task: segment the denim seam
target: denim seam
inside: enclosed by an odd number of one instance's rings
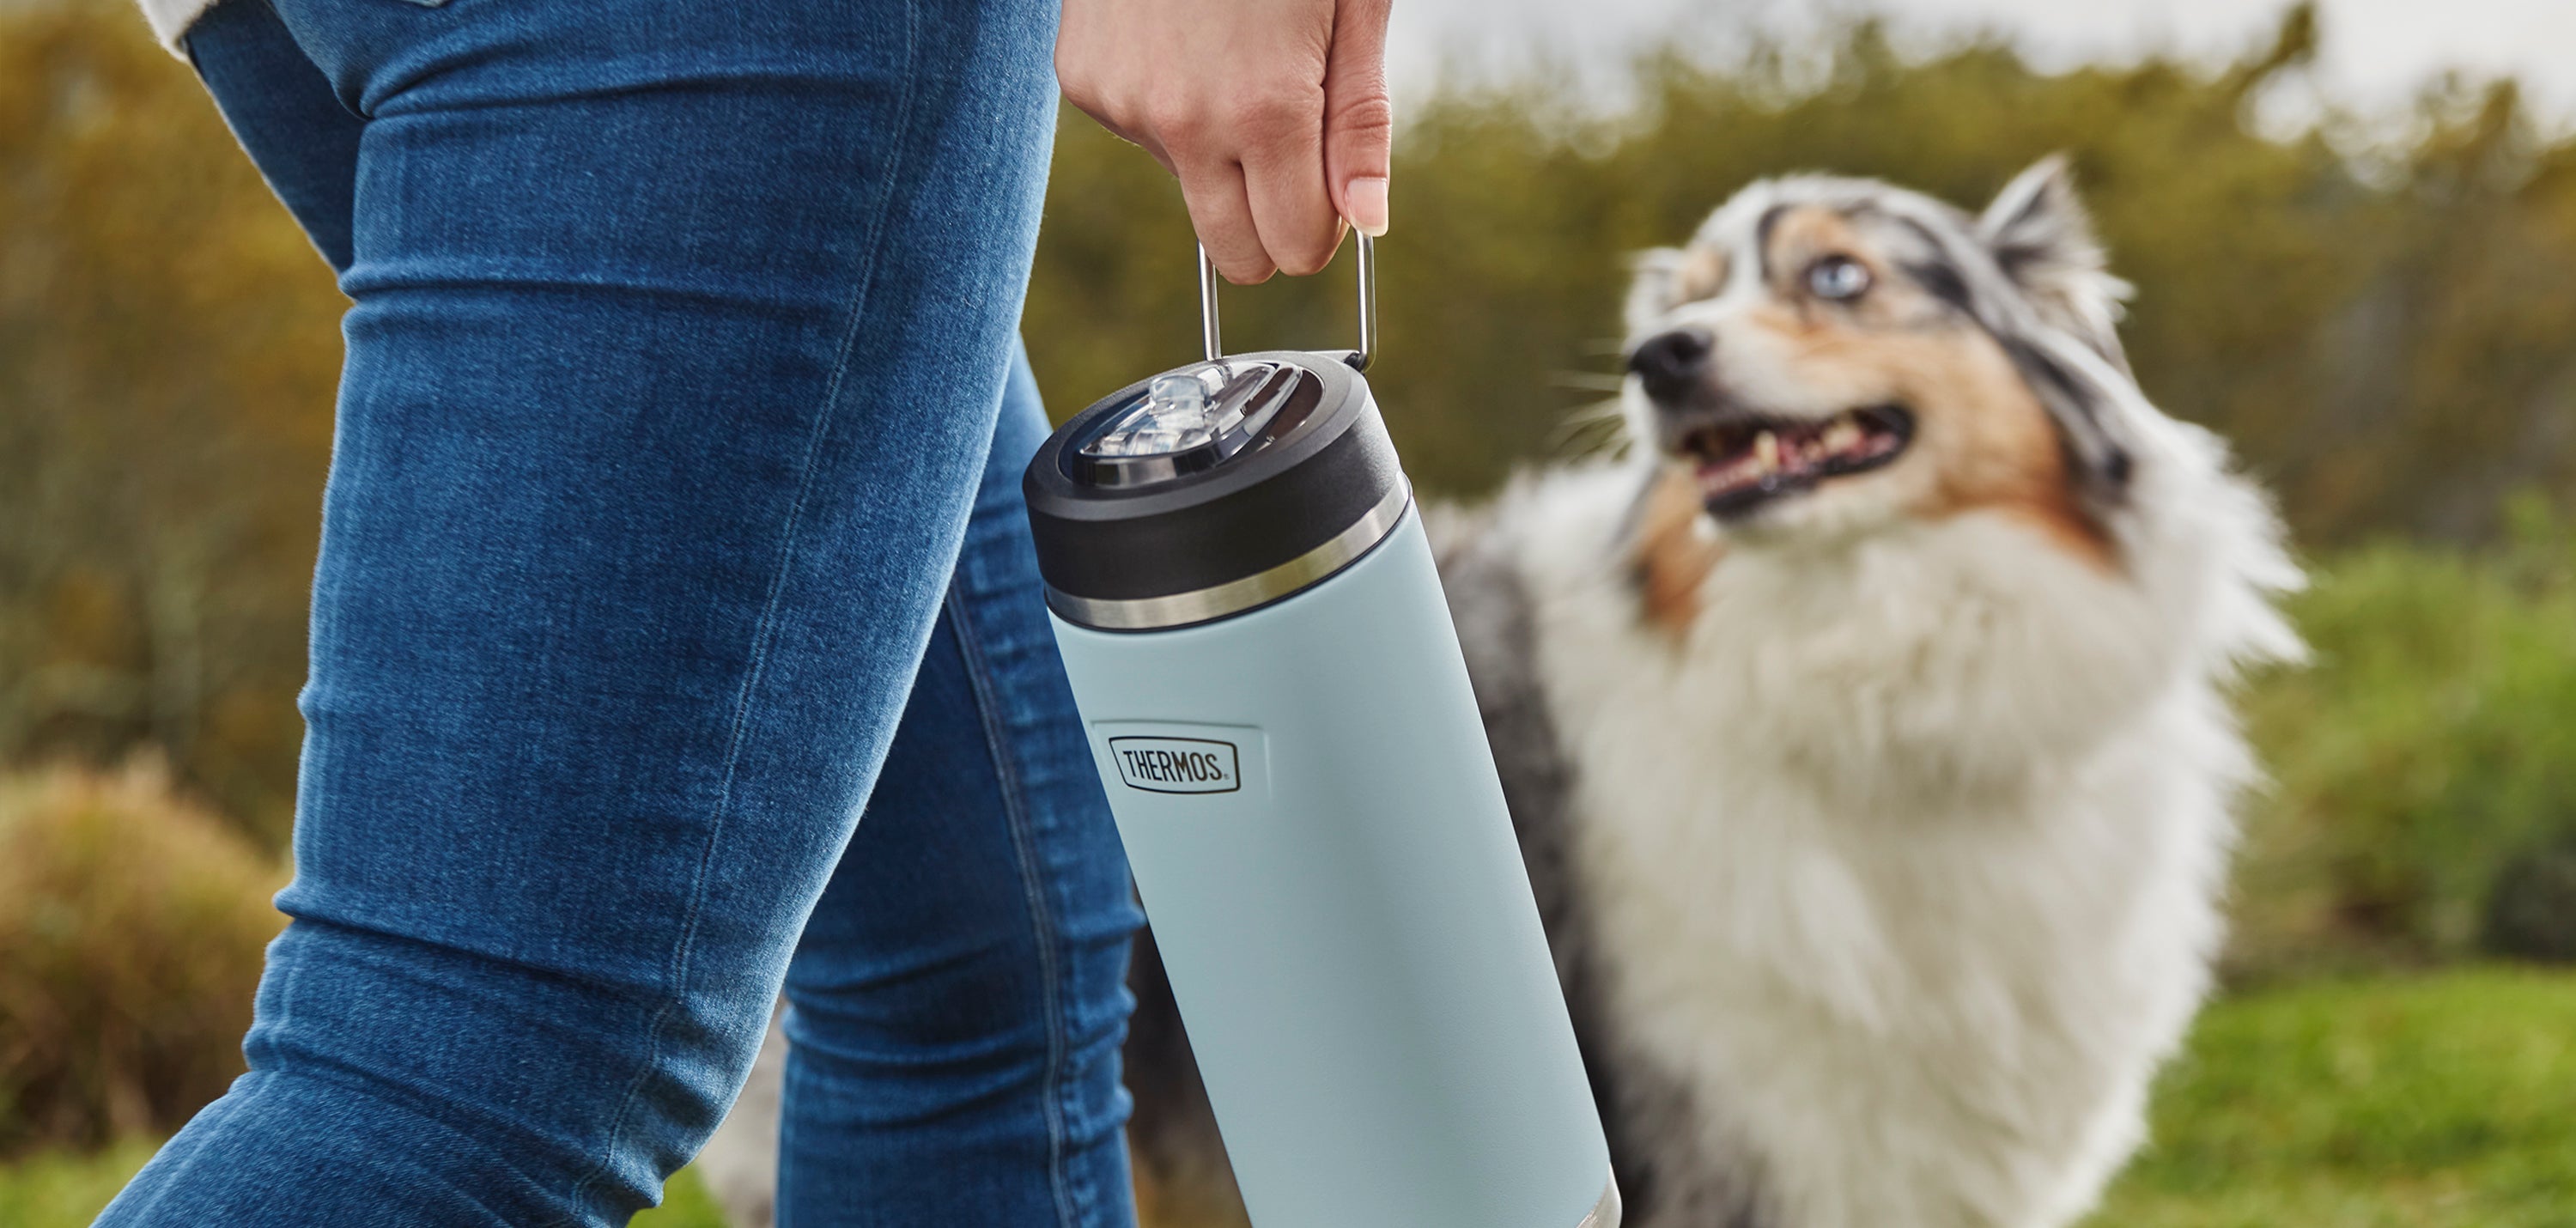
[[[568,1197],[571,1215],[580,1216],[584,1199],[614,1165],[620,1140],[633,1107],[659,1065],[662,1033],[686,1000],[695,939],[702,921],[708,884],[733,800],[732,789],[760,680],[777,631],[779,609],[793,570],[797,535],[818,462],[866,316],[865,309],[884,250],[894,186],[900,181],[909,141],[893,141],[895,153],[870,213],[867,253],[849,300],[848,318],[808,441],[780,540],[775,572],[751,641],[751,658],[738,698],[728,741],[713,823],[694,874],[680,936],[670,964],[674,988],[647,1028],[645,1054],[613,1114],[601,1158],[573,1187]],[[917,54],[918,13],[909,0],[904,6],[905,55],[893,131],[908,134],[915,93],[913,65]]]
[[[967,610],[970,599],[961,584],[952,588],[948,605],[977,705],[1030,911],[1030,922],[1038,953],[1047,1050],[1040,1100],[1048,1131],[1048,1171],[1061,1226],[1078,1228],[1085,1218],[1077,1203],[1089,1203],[1069,1188],[1066,1155],[1068,1141],[1063,1108],[1058,1099],[1064,1083],[1066,1047],[1060,968],[1056,953],[1057,930],[1031,833],[1029,808],[998,698],[994,692],[988,657]]]

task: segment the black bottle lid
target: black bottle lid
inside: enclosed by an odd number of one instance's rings
[[[1278,601],[1339,571],[1387,536],[1409,503],[1409,490],[1366,381],[1342,354],[1268,350],[1189,364],[1122,388],[1076,415],[1041,447],[1024,476],[1024,491],[1049,606],[1066,621],[1103,630],[1149,630],[1213,621]]]

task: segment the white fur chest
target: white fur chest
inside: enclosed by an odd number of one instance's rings
[[[1537,594],[1539,664],[1552,714],[1575,769],[1573,864],[1625,1056],[1691,1092],[1711,1162],[1754,1166],[1771,1221],[1792,1228],[2051,1226],[2078,1217],[2138,1140],[2146,1082],[2184,1030],[2206,984],[2234,788],[2248,772],[2243,751],[2184,635],[2127,583],[2012,537],[2014,527],[1952,522],[1868,556],[1727,559],[1710,580],[1705,609],[1685,639],[1642,625],[1609,546],[1626,483],[1586,474],[1542,486],[1508,527]]]

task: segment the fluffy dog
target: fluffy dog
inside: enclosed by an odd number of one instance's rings
[[[1876,181],[1804,176],[1754,184],[1715,212],[1686,246],[1645,255],[1628,301],[1627,459],[1525,476],[1479,517],[1446,526],[1443,575],[1611,1140],[1631,1228],[2038,1228],[2078,1219],[2141,1139],[2144,1097],[2208,988],[2235,797],[2256,774],[2224,698],[2238,670],[2301,651],[2271,600],[2299,582],[2265,497],[2230,468],[2220,440],[2155,410],[2133,382],[2114,328],[2122,296],[2059,161],[2024,172],[1980,217]],[[1239,1216],[1171,1004],[1145,947],[1130,1060],[1141,1193],[1164,1228]]]
[[[2077,1219],[2140,1140],[2146,1088],[2207,990],[2235,797],[2256,774],[2223,694],[2239,669],[2300,653],[2271,599],[2299,583],[2268,505],[2210,434],[2157,412],[2134,384],[2114,330],[2121,296],[2060,163],[2019,176],[1980,217],[1875,181],[1807,176],[1754,184],[1714,213],[1687,246],[1645,255],[1628,302],[1627,458],[1525,476],[1481,514],[1440,517],[1444,579],[1612,1145],[1630,1228],[2041,1228]],[[1149,1228],[1241,1223],[1224,1154],[1150,941],[1132,979],[1140,1004],[1127,1048],[1140,1202]],[[765,1120],[726,1128],[766,1154]]]

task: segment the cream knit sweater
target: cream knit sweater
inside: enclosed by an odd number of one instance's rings
[[[140,0],[141,7],[157,38],[173,54],[186,58],[179,40],[194,22],[216,0]]]

